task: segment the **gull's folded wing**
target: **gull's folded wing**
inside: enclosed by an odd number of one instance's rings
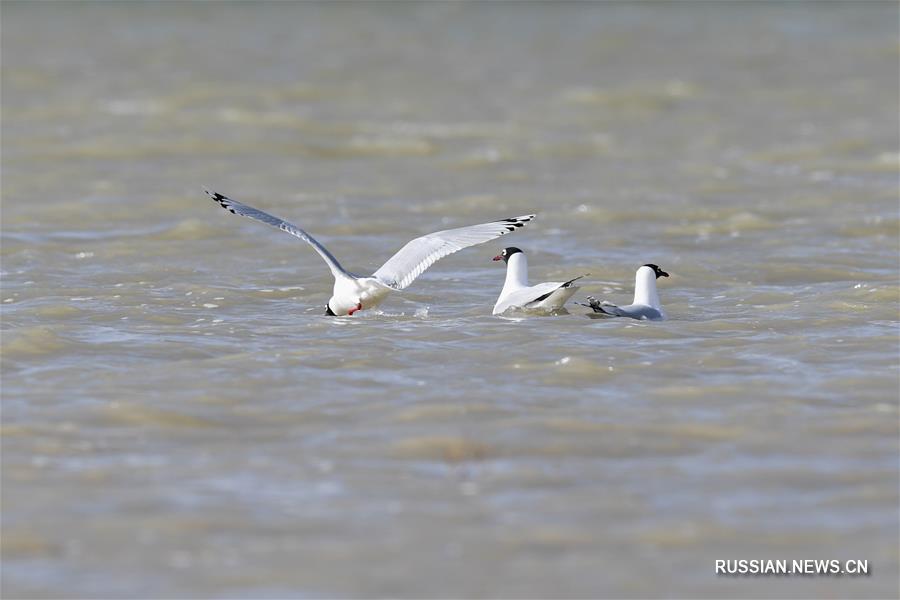
[[[548,297],[557,290],[567,284],[560,282],[548,282],[516,290],[510,293],[497,302],[492,312],[496,315],[504,312],[513,307],[526,307],[529,303],[538,302]]]

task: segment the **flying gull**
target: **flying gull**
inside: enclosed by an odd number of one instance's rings
[[[390,292],[406,288],[420,275],[437,260],[467,247],[483,243],[514,231],[532,220],[536,215],[527,215],[476,225],[431,233],[410,241],[385,263],[371,277],[359,276],[346,271],[328,249],[303,230],[277,217],[207,189],[206,193],[221,206],[232,213],[260,221],[306,241],[322,257],[334,276],[333,293],[326,306],[326,315],[337,316],[352,315],[357,311],[378,306]]]

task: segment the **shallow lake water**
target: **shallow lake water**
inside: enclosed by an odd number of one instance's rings
[[[898,263],[898,6],[894,3],[432,4],[2,3],[2,594],[8,598],[93,597],[897,597],[898,583],[898,402],[900,267]],[[221,210],[202,193],[204,184],[309,229],[352,271],[371,273],[407,240],[430,231],[534,212],[539,218],[516,234],[445,258],[376,310],[337,320],[323,315],[332,280],[320,258],[300,240]],[[628,303],[637,266],[655,262],[672,275],[659,283],[667,322],[594,319],[578,304],[558,316],[490,316],[505,272],[491,259],[506,244],[528,252],[532,281],[562,280],[587,272],[579,294]],[[868,559],[871,573],[863,577],[727,577],[715,574],[715,559]]]

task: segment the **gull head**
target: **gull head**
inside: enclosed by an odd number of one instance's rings
[[[506,263],[512,255],[518,253],[522,253],[522,250],[516,247],[508,247],[503,249],[501,253],[492,259],[494,261],[498,261],[502,260]]]
[[[660,277],[669,277],[669,274],[661,269],[660,267],[654,264],[646,264],[642,266],[652,269],[657,279]]]

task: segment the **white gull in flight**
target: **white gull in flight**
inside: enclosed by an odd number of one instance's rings
[[[431,233],[410,241],[369,277],[359,276],[346,271],[326,248],[305,231],[279,218],[209,190],[205,189],[206,193],[221,206],[232,213],[260,221],[306,241],[324,259],[335,279],[332,296],[326,306],[326,315],[337,316],[351,315],[360,310],[373,308],[379,305],[391,291],[404,289],[437,260],[464,248],[489,241],[520,228],[533,219],[536,215],[527,215],[476,225]]]

